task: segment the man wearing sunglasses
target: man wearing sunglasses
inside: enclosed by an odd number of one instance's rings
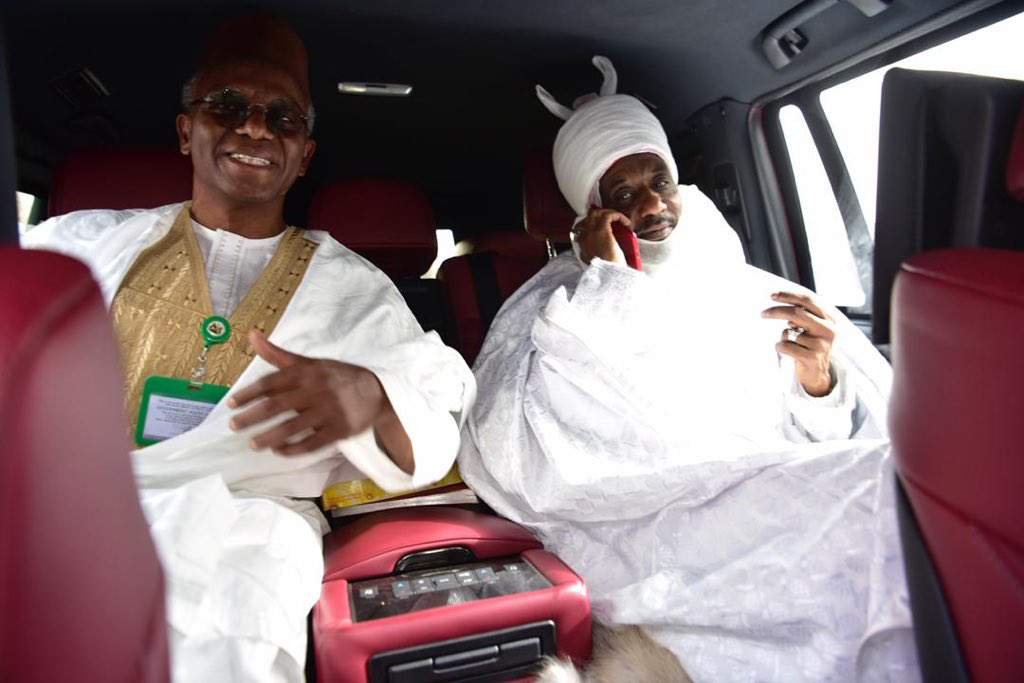
[[[185,111],[177,117],[177,129],[182,152],[191,156],[194,170],[192,215],[202,225],[237,226],[234,231],[246,237],[261,238],[279,234],[284,227],[282,215],[285,194],[298,177],[304,175],[317,145],[310,136],[312,129],[311,102],[305,78],[293,74],[305,74],[304,54],[295,49],[274,54],[279,65],[271,65],[236,44],[226,42],[213,42],[202,62],[213,65],[203,69],[186,84],[183,93]]]
[[[369,478],[387,490],[410,489],[439,480],[453,464],[459,441],[459,426],[476,388],[463,359],[433,333],[425,334],[388,278],[325,233],[286,226],[282,215],[286,192],[306,170],[315,150],[305,48],[295,32],[268,18],[232,19],[216,32],[183,94],[184,111],[176,119],[181,152],[192,158],[192,201],[151,210],[78,212],[50,219],[25,234],[24,245],[57,249],[89,263],[109,302],[121,352],[127,412],[137,445],[132,457],[143,505],[165,572],[175,681],[301,680],[306,653],[306,616],[318,597],[323,570],[320,538],[327,524],[311,500],[330,482]]]

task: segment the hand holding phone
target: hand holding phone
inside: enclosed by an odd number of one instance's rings
[[[642,266],[637,237],[633,231],[616,221],[611,224],[612,233],[625,258],[627,265],[635,270],[642,271]]]
[[[623,263],[637,270],[641,270],[641,262],[637,238],[629,227],[629,219],[623,214],[615,210],[591,207],[588,215],[577,223],[572,230],[573,239],[578,245],[580,259],[588,265],[594,257],[609,261]],[[620,260],[618,253],[623,254]]]

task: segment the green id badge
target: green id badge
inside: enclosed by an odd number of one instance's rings
[[[143,388],[134,441],[140,446],[147,446],[189,431],[200,424],[229,390],[228,386],[208,384],[197,384],[188,380],[156,376],[146,378]]]

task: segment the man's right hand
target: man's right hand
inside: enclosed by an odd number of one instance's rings
[[[580,259],[588,265],[595,257],[610,262],[625,266],[626,262],[622,251],[615,240],[612,230],[612,224],[616,222],[620,223],[626,227],[630,227],[631,222],[624,214],[612,209],[591,207],[586,217],[573,228],[575,239],[580,248]]]

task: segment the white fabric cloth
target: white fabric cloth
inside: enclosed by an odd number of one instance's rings
[[[203,260],[214,314],[226,317],[230,316],[269,263],[277,247],[284,235],[283,231],[277,235],[266,238],[247,238],[225,230],[212,229],[192,220],[192,226]]]
[[[891,463],[885,420],[891,369],[865,338],[838,310],[829,309],[839,328],[832,358],[840,380],[830,396],[812,400],[793,382],[791,362],[780,362],[774,348],[784,323],[759,317],[775,290],[804,291],[796,285],[736,261],[736,235],[694,188],[682,188],[682,215],[672,239],[674,257],[651,276],[597,259],[585,267],[572,252],[559,256],[508,300],[497,316],[475,366],[480,394],[465,427],[459,462],[463,477],[497,512],[533,529],[549,547],[586,579],[597,618],[615,624],[640,624],[678,657],[695,681],[913,681],[918,677],[895,521]]]
[[[218,476],[212,475],[171,490],[142,490],[143,507],[165,572],[168,597],[168,621],[175,681],[302,681],[306,652],[306,614],[319,597],[323,566],[319,529],[292,509],[302,503],[311,508],[306,514],[318,514],[311,504],[285,499],[272,499],[244,493],[231,494]]]
[[[596,188],[599,180],[616,160],[633,154],[655,153],[665,161],[674,182],[678,182],[678,171],[665,133],[660,123],[645,105],[634,97],[615,94],[618,79],[608,58],[595,56],[592,63],[605,75],[600,94],[584,97],[574,111],[558,104],[545,89],[538,85],[536,89],[539,99],[552,113],[567,120],[558,132],[553,149],[553,162],[556,178],[563,195],[578,216],[584,216],[590,207],[602,205]]]
[[[168,583],[168,607],[175,681],[301,680],[305,654],[305,617],[318,596],[323,572],[320,541],[327,524],[311,502],[284,497],[317,497],[328,482],[368,477],[387,490],[412,488],[438,480],[449,470],[458,448],[459,426],[475,394],[474,378],[457,352],[444,346],[435,333],[424,333],[387,276],[321,231],[306,231],[305,237],[319,243],[307,271],[269,340],[283,348],[307,356],[341,360],[368,368],[378,376],[413,445],[415,468],[411,475],[402,472],[377,446],[372,430],[304,456],[284,457],[248,449],[247,441],[267,423],[236,434],[226,426],[233,412],[222,400],[201,425],[184,434],[131,453],[132,463]],[[143,211],[84,211],[50,219],[22,235],[23,246],[54,249],[81,259],[91,268],[109,304],[138,253],[166,235],[182,205]],[[257,356],[241,375],[233,390],[247,385],[275,369]],[[226,288],[241,292],[238,270],[249,270],[243,255]],[[208,256],[217,252],[215,237]],[[231,238],[218,241],[230,249]]]

